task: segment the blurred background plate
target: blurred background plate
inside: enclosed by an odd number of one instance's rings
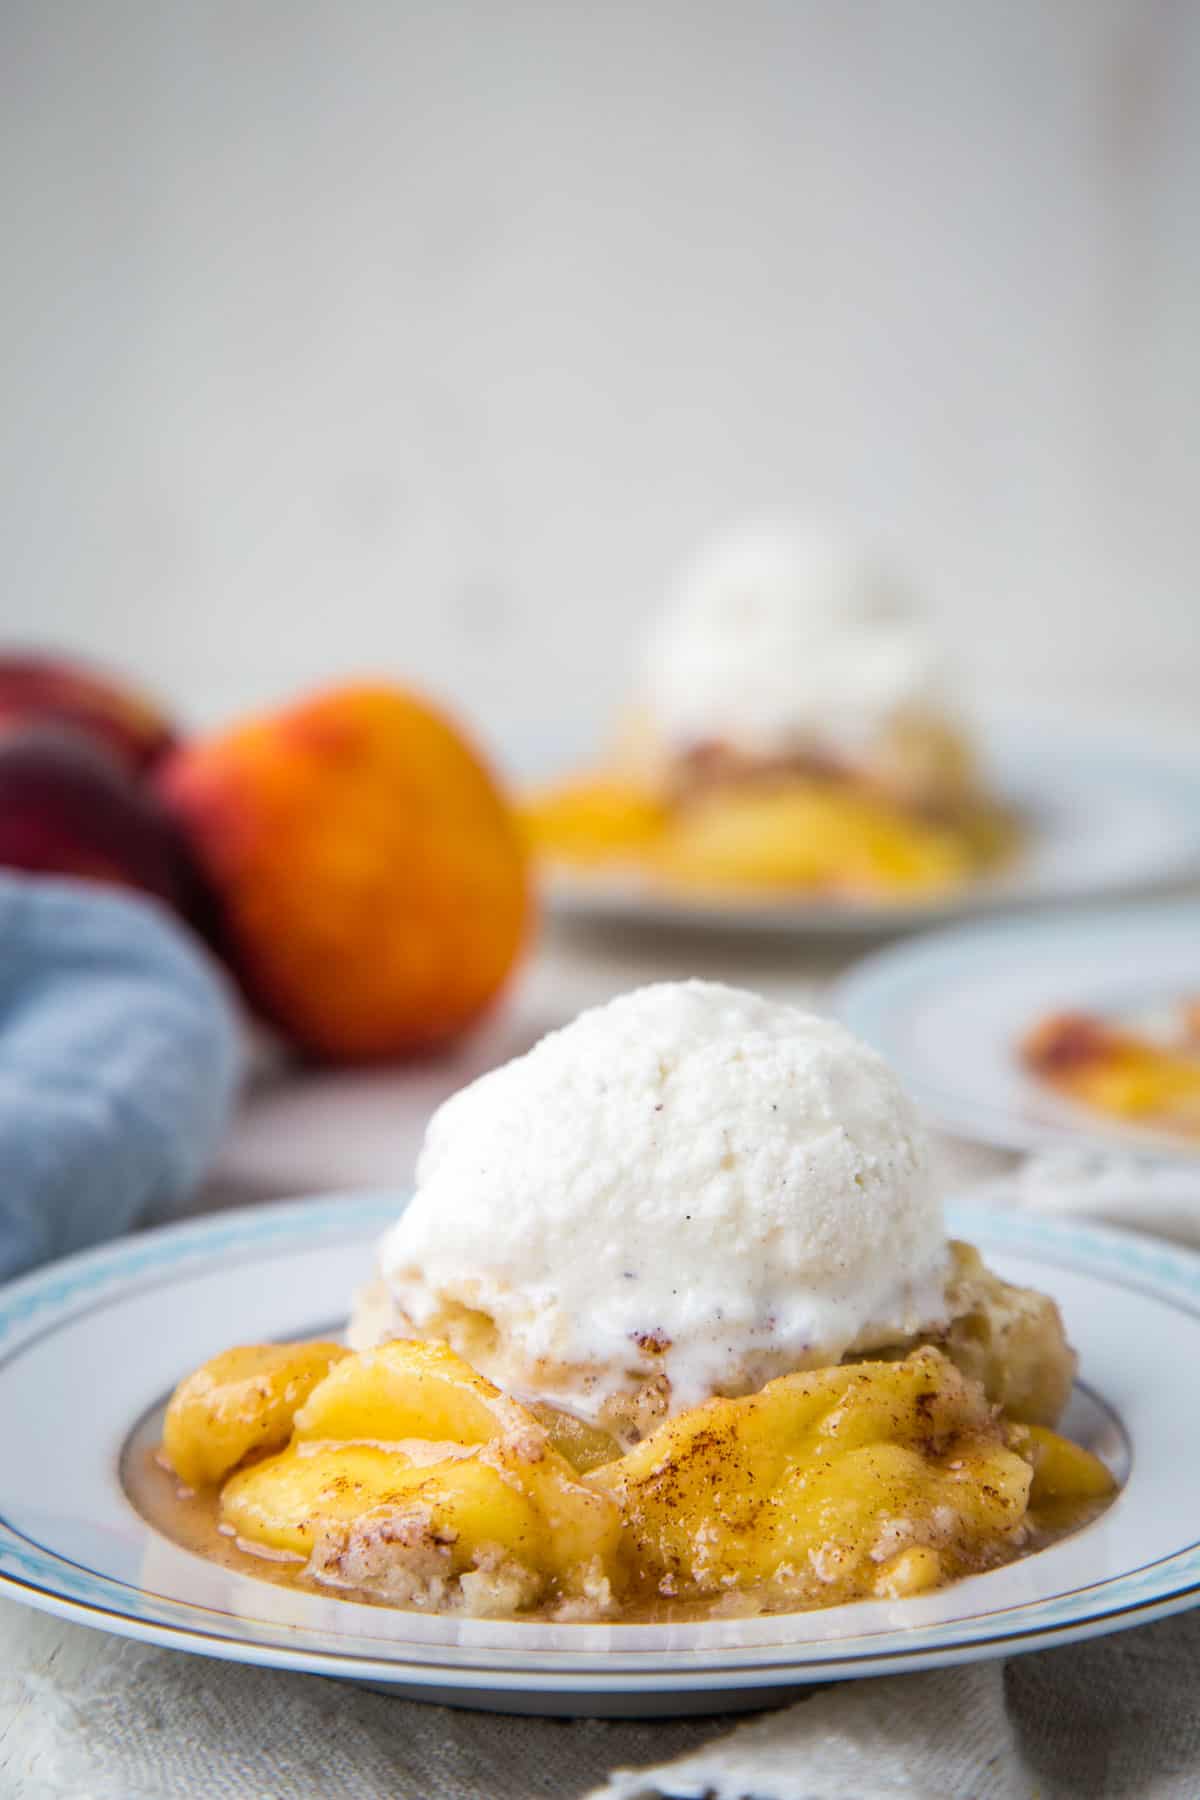
[[[1200,992],[1200,903],[1200,899],[946,930],[873,954],[843,980],[833,994],[834,1011],[889,1059],[920,1106],[942,1129],[1010,1149],[1066,1147],[1152,1150],[1175,1157],[1198,1154],[1175,1139],[1091,1115],[1050,1094],[1023,1071],[1016,1058],[1016,1043],[1042,1016],[1062,1010],[1125,1015],[1154,1010]]]
[[[902,903],[805,898],[796,894],[711,896],[658,889],[634,875],[556,870],[546,881],[546,903],[556,916],[580,922],[622,922],[659,927],[700,927],[747,932],[846,934],[908,930],[997,909],[1142,891],[1200,871],[1200,762],[1193,743],[1149,728],[1121,730],[1076,715],[988,711],[976,722],[981,758],[997,793],[1020,812],[1029,830],[1029,844],[1009,872],[949,896]]]

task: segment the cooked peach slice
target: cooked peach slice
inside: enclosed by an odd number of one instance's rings
[[[167,1408],[163,1436],[163,1452],[182,1481],[194,1487],[217,1483],[252,1452],[266,1453],[288,1442],[294,1415],[336,1362],[349,1354],[341,1345],[318,1341],[241,1346],[225,1351],[204,1364],[178,1386]]]
[[[713,1400],[667,1423],[627,1455],[587,1476],[589,1484],[618,1498],[626,1516],[633,1565],[652,1571],[660,1592],[699,1596],[762,1583],[799,1602],[816,1603],[911,1590],[1001,1561],[1022,1539],[1032,1477],[1031,1462],[1011,1448],[979,1385],[964,1378],[940,1352],[927,1347],[896,1363],[866,1363],[783,1376],[752,1396]],[[933,1552],[933,1558],[906,1556],[917,1546]]]
[[[467,1554],[472,1543],[495,1542],[533,1554],[536,1520],[531,1502],[496,1470],[474,1458],[422,1466],[397,1451],[374,1445],[356,1444],[296,1445],[231,1477],[220,1498],[222,1519],[244,1540],[278,1551],[309,1557],[318,1538],[332,1527],[350,1524],[382,1507],[402,1510],[425,1507],[445,1539]]]
[[[519,1483],[537,1507],[546,1535],[546,1570],[561,1579],[597,1559],[607,1570],[617,1553],[622,1531],[620,1512],[611,1495],[597,1491],[584,1481],[564,1458],[550,1448],[506,1440],[489,1446],[480,1452],[481,1459],[495,1468],[509,1484]]]
[[[589,864],[636,854],[654,842],[666,823],[667,811],[660,797],[618,776],[593,776],[570,780],[527,797],[521,809],[521,822],[527,839],[535,850],[577,864]]]
[[[1083,1447],[1042,1426],[1031,1425],[1026,1428],[1032,1446],[1033,1474],[1030,1502],[1036,1506],[1049,1502],[1088,1502],[1107,1498],[1114,1492],[1116,1483],[1109,1469],[1098,1457]]]
[[[935,891],[954,886],[970,873],[970,856],[954,832],[914,815],[908,815],[871,796],[799,782],[772,789],[718,789],[677,815],[655,851],[655,867],[664,877],[689,883],[764,888],[820,888],[867,892],[880,890]]]
[[[293,1443],[287,1450],[234,1476],[222,1491],[221,1516],[243,1542],[311,1559],[311,1573],[326,1581],[416,1603],[441,1597],[446,1583],[477,1571],[496,1576],[502,1606],[528,1605],[548,1592],[577,1593],[603,1579],[615,1556],[621,1523],[614,1502],[582,1486],[562,1459],[541,1448],[532,1458],[519,1445],[491,1445],[429,1464],[376,1444]],[[488,1610],[486,1600],[476,1593],[471,1610]]]
[[[578,1473],[584,1473],[614,1460],[621,1454],[620,1446],[608,1431],[545,1403],[535,1403],[529,1410],[546,1431],[549,1443]]]
[[[1132,1122],[1188,1135],[1200,1134],[1200,1059],[1195,1038],[1190,1036],[1186,1014],[1178,1041],[1160,1041],[1087,1014],[1062,1013],[1045,1018],[1027,1035],[1020,1047],[1020,1058],[1029,1071],[1075,1101]]]
[[[311,1393],[295,1417],[295,1433],[298,1440],[337,1440],[394,1444],[413,1439],[469,1445],[482,1444],[505,1434],[537,1428],[531,1415],[473,1369],[449,1347],[439,1342],[397,1339],[342,1360]]]

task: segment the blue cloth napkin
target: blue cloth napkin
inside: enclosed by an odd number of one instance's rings
[[[0,1279],[121,1232],[152,1211],[162,1217],[186,1199],[206,1170],[227,1122],[239,1072],[240,1038],[237,1011],[219,970],[200,945],[155,902],[89,882],[0,874]]]

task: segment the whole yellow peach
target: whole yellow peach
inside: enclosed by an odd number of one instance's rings
[[[424,700],[395,686],[362,684],[330,690],[177,751],[162,769],[158,783],[218,896],[225,945],[253,1004],[301,1049],[338,1062],[395,1057],[432,1048],[460,1033],[497,994],[516,959],[530,917],[530,889],[520,833],[502,789],[458,729]]]

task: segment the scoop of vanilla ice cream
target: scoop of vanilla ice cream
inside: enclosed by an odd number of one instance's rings
[[[813,526],[745,529],[716,542],[686,570],[676,592],[648,638],[642,665],[642,705],[659,738],[673,751],[716,741],[747,755],[764,757],[817,748],[853,757],[868,751],[896,718],[940,705],[940,660],[933,640],[896,577],[867,546],[844,534]]]
[[[524,1055],[471,1084],[439,1108],[427,1132],[414,1199],[382,1243],[382,1271],[405,1329],[455,1338],[445,1321],[486,1314],[496,1327],[471,1345],[477,1366],[511,1391],[597,1418],[610,1398],[665,1375],[670,1413],[717,1392],[749,1392],[785,1369],[835,1363],[847,1352],[880,1346],[944,1321],[947,1257],[941,1209],[931,1184],[924,1140],[912,1107],[884,1060],[834,1022],[729,986],[693,981],[650,985],[586,1012]]]

